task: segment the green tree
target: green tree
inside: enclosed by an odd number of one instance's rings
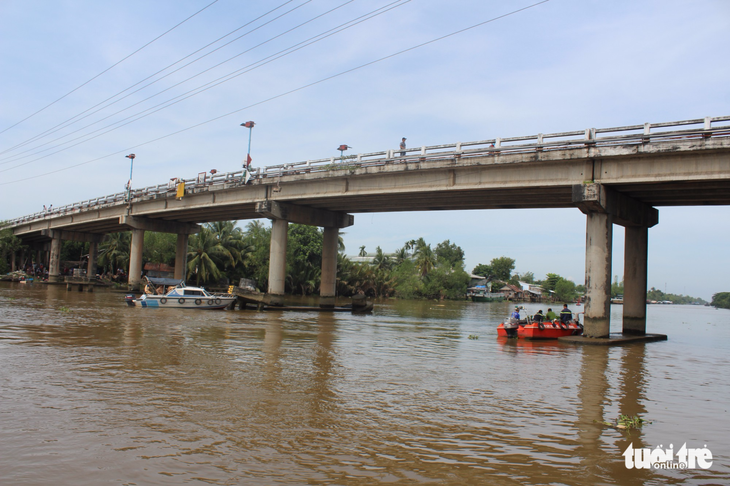
[[[107,234],[99,245],[98,265],[106,271],[112,274],[116,273],[117,269],[122,269],[126,272],[129,266],[129,256],[131,241],[131,232],[119,232]]]
[[[359,254],[360,257],[364,257],[367,256],[366,248],[364,244],[363,246],[360,247]]]
[[[151,232],[149,231],[144,234],[144,242],[143,259],[148,262],[159,263],[170,265],[174,265],[176,256],[177,234],[167,233]]]
[[[223,261],[234,262],[234,257],[219,241],[216,234],[207,224],[201,227],[200,232],[190,237],[188,247],[188,279],[194,275],[195,279],[196,285],[220,279],[222,274],[217,262]]]
[[[434,251],[438,265],[444,265],[449,268],[463,268],[464,262],[464,252],[458,245],[450,243],[450,240],[446,240],[437,245]]]
[[[436,256],[431,248],[430,244],[426,244],[423,238],[419,238],[416,243],[414,252],[416,268],[418,269],[419,274],[423,277],[429,273],[435,266],[436,262]]]
[[[618,276],[614,276],[614,281],[611,286],[611,297],[614,298],[620,295],[624,295],[624,284],[622,280],[619,284],[618,280]]]
[[[19,250],[23,247],[21,240],[14,235],[12,229],[8,228],[2,228],[0,231],[0,274],[5,274],[10,270],[9,257],[15,252]],[[2,227],[1,223],[0,227]]]
[[[712,298],[711,305],[717,308],[721,308],[730,309],[730,292],[720,292],[713,295]]]
[[[484,264],[479,264],[472,269],[472,274],[487,277],[489,277],[493,275],[492,270],[490,265]]]
[[[265,226],[261,220],[255,220],[247,223],[244,233],[244,241],[249,249],[245,258],[243,268],[246,278],[254,279],[259,290],[266,291],[268,286],[268,279],[270,248],[271,228]]]
[[[322,262],[323,232],[317,227],[299,224],[290,224],[288,231],[287,260],[287,280],[290,285],[292,292],[300,293],[306,295],[313,293],[319,286]]]
[[[576,297],[575,284],[571,281],[561,278],[556,284],[555,291],[556,299],[562,302],[572,302]]]
[[[495,258],[491,260],[490,264],[494,277],[499,280],[504,281],[509,281],[515,266],[515,260],[511,258],[506,257],[502,256],[504,257]]]

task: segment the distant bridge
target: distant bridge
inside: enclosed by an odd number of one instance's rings
[[[196,232],[200,223],[222,220],[241,220],[267,217],[274,220],[269,293],[283,294],[286,222],[325,226],[325,241],[340,228],[353,224],[352,213],[443,210],[577,207],[587,215],[588,240],[586,274],[589,304],[586,308],[587,335],[593,333],[594,323],[601,329],[595,335],[607,334],[610,283],[611,227],[613,223],[627,226],[627,248],[638,246],[639,255],[626,257],[644,259],[630,264],[645,269],[626,281],[624,331],[630,319],[638,319],[635,331],[645,330],[646,229],[658,223],[657,206],[700,205],[730,205],[730,115],[689,120],[475,141],[377,152],[277,165],[256,169],[248,184],[243,184],[243,171],[212,175],[202,172],[198,177],[134,190],[129,200],[125,192],[97,198],[10,220],[14,233],[29,244],[37,244],[65,239],[86,239],[97,242],[106,233],[133,229],[133,254],[130,263],[130,281],[135,285],[141,276],[141,236],[146,230],[178,233],[178,261],[184,261],[187,235]],[[333,296],[335,274],[330,261],[323,271],[323,296]],[[53,263],[54,244],[51,248],[51,276],[59,274]],[[184,182],[184,197],[178,197],[178,183]],[[326,249],[329,259],[336,258],[336,250]],[[635,280],[638,290],[629,289]]]

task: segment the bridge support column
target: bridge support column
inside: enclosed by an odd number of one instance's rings
[[[11,272],[15,272],[16,270],[16,252],[14,251],[12,251],[10,256],[11,258]]]
[[[623,314],[623,334],[646,335],[646,312],[647,278],[648,234],[648,228],[626,226],[625,231],[624,287]]]
[[[186,269],[187,261],[188,243],[189,235],[181,233],[177,235],[176,252],[175,261],[174,278],[181,280],[186,278]]]
[[[98,242],[94,241],[89,241],[89,257],[87,269],[87,277],[90,279],[94,279],[96,275],[97,271]]]
[[[60,237],[54,237],[51,241],[50,261],[48,266],[49,274],[48,282],[57,282],[61,281],[60,268],[60,255],[61,251],[62,241]]]
[[[608,337],[610,330],[610,300],[611,282],[612,224],[616,223],[626,227],[626,249],[625,272],[637,272],[632,278],[624,277],[625,283],[630,280],[629,289],[632,293],[628,311],[631,318],[639,318],[641,321],[629,320],[628,333],[645,333],[646,258],[647,246],[646,229],[658,223],[658,211],[654,208],[597,183],[587,183],[573,186],[572,200],[587,218],[586,261],[586,295],[584,335],[590,338]],[[628,328],[624,319],[624,332]]]
[[[128,275],[128,290],[138,290],[141,286],[142,263],[143,255],[145,230],[141,229],[132,229],[132,234],[130,250],[130,259]]]
[[[272,227],[270,249],[269,272],[268,294],[275,297],[271,304],[281,304],[280,297],[284,295],[285,291],[286,265],[287,238],[288,228],[288,221],[281,219],[274,219],[272,222]]]
[[[587,217],[586,244],[586,274],[585,278],[586,286],[586,297],[584,327],[584,334],[588,337],[608,337],[610,330],[610,301],[611,279],[613,221],[610,215],[603,213],[589,213]]]
[[[335,306],[336,294],[337,254],[339,232],[339,228],[325,227],[323,237],[322,262],[320,292],[320,307],[327,308],[331,308]]]

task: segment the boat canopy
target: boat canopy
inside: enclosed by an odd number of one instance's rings
[[[165,278],[157,277],[146,277],[149,282],[154,285],[157,286],[163,285],[167,287],[170,286],[178,286],[184,283],[182,279]]]

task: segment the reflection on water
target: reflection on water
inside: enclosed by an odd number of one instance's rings
[[[648,309],[649,330],[669,334],[669,342],[611,348],[497,339],[495,326],[510,311],[507,303],[396,301],[380,303],[370,317],[337,313],[230,311],[190,312],[126,307],[121,294],[68,292],[60,287],[5,285],[0,286],[0,472],[9,484],[99,484],[177,484],[196,481],[212,484],[371,484],[377,482],[438,482],[448,484],[717,484],[730,482],[728,404],[730,396],[724,377],[729,373],[730,312],[698,307],[653,306]],[[621,453],[628,447],[680,446],[686,441],[689,447],[707,446],[715,456],[712,469],[684,471],[626,470]],[[653,423],[628,435],[600,424],[621,414],[643,416]]]

